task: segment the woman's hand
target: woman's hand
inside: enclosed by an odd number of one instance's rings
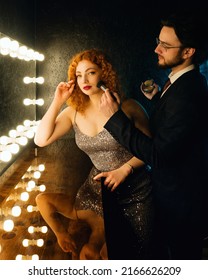
[[[59,102],[64,104],[68,99],[71,95],[74,89],[75,84],[73,80],[72,80],[68,82],[60,82],[57,87],[55,91],[55,99],[59,101]]]
[[[126,179],[126,177],[132,173],[132,168],[126,164],[125,164],[120,167],[120,168],[110,171],[106,172],[102,172],[95,176],[94,179],[95,180],[99,181],[103,177],[105,178],[104,182],[104,186],[105,185],[113,191]]]
[[[65,232],[61,233],[56,233],[58,243],[61,248],[64,252],[71,252],[73,256],[76,256],[77,254],[77,250],[76,245],[74,241],[70,236],[68,232]]]

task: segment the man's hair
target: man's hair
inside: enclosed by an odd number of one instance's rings
[[[176,13],[172,14],[168,17],[161,20],[161,24],[162,26],[166,26],[174,28],[176,34],[181,43],[184,47],[191,47],[196,49],[196,51],[193,57],[194,61],[192,61],[196,64],[200,64],[203,63],[207,58],[208,60],[208,42],[207,25],[204,20],[204,18],[196,14],[188,12],[179,12],[181,13]]]

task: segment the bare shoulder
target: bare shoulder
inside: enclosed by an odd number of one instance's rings
[[[133,122],[136,127],[140,129],[143,133],[149,136],[151,136],[149,128],[149,119],[147,114],[145,110],[141,104],[137,101],[133,99],[129,99],[122,103],[122,109],[124,112],[128,117]]]
[[[74,108],[70,106],[68,106],[64,108],[59,115],[59,117],[66,119],[69,119],[73,124],[74,117],[76,112]]]
[[[147,112],[145,110],[141,104],[137,101],[135,99],[129,98],[130,99],[126,99],[122,104],[122,109],[127,115],[131,117],[135,116],[135,114],[138,115],[142,116],[143,114],[144,118],[148,118]]]

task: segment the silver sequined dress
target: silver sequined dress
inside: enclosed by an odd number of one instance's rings
[[[120,185],[114,192],[109,192],[104,189],[104,196],[101,195],[101,185],[93,180],[93,177],[100,172],[113,170],[120,167],[132,157],[132,154],[130,153],[112,137],[110,133],[105,129],[93,137],[88,136],[80,131],[80,130],[74,122],[75,139],[77,146],[89,156],[94,166],[85,182],[79,190],[76,199],[75,205],[76,209],[90,209],[102,216],[104,208],[104,218],[106,230],[106,235],[109,259],[146,259],[151,258],[149,251],[152,232],[153,215],[153,209],[151,191],[151,183],[150,176],[144,167],[130,175],[125,182]]]

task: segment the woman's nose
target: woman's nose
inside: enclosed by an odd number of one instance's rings
[[[87,83],[88,81],[87,75],[84,75],[83,78],[83,83]]]

